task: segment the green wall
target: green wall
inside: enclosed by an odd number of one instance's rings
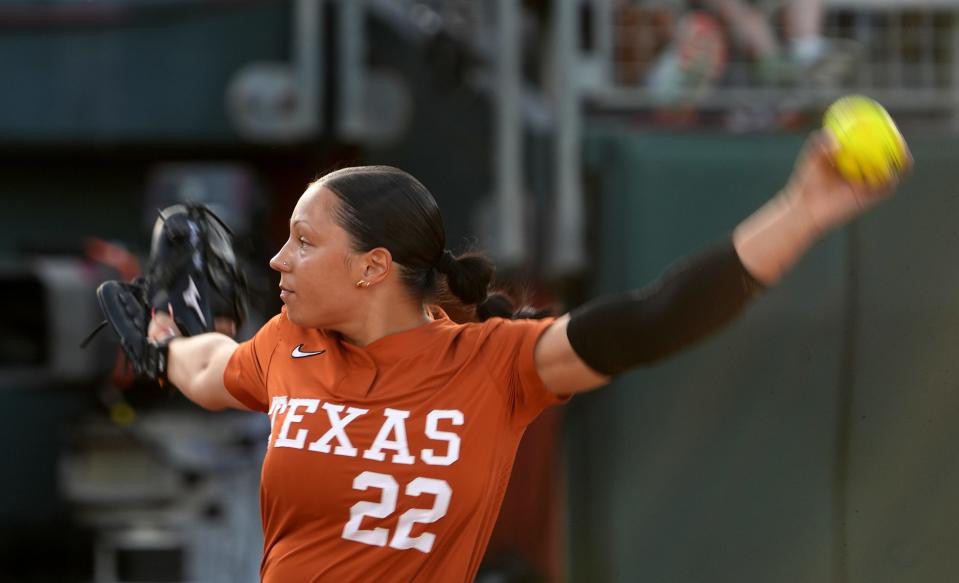
[[[955,296],[959,288],[959,270],[954,269],[957,204],[953,189],[959,170],[948,156],[954,140],[914,142],[917,169],[896,197],[854,225],[823,240],[779,285],[765,294],[741,319],[715,337],[665,362],[624,376],[607,388],[572,400],[567,435],[570,479],[570,558],[572,581],[763,582],[934,581],[958,572],[959,503],[952,494],[959,482],[950,451],[954,441],[950,425],[959,397],[959,367],[951,366],[959,339]],[[650,281],[674,259],[730,232],[737,222],[782,187],[803,139],[799,136],[657,135],[601,128],[590,135],[586,149],[598,217],[595,235],[597,293],[638,287]]]
[[[65,143],[94,144],[157,142],[217,143],[238,141],[225,112],[225,89],[235,72],[252,61],[286,61],[289,42],[287,2],[188,3],[161,4],[140,2],[72,3],[71,18],[54,18],[53,8],[67,9],[66,3],[19,3],[24,23],[0,21],[0,78],[4,83],[0,101],[0,143]]]

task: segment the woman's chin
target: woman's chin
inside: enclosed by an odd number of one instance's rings
[[[288,305],[286,312],[287,319],[292,323],[298,326],[303,326],[302,319],[299,314],[297,314],[296,310],[291,310]]]
[[[318,324],[314,319],[308,317],[304,317],[304,315],[294,308],[292,308],[288,304],[286,307],[286,316],[289,321],[295,325],[304,328],[323,328],[322,324]]]

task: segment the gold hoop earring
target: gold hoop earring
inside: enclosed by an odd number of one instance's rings
[[[360,280],[355,283],[355,287],[360,288],[366,288],[370,287],[371,283],[368,281],[364,280]]]

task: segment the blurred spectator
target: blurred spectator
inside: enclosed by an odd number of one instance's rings
[[[731,37],[741,44],[756,62],[759,81],[769,84],[789,84],[796,83],[822,85],[835,84],[850,72],[855,59],[855,46],[849,41],[825,38],[822,34],[823,10],[823,0],[791,0],[774,4],[783,11],[784,47],[768,17],[757,5],[747,0],[701,0],[701,4],[713,12],[725,22]]]
[[[646,81],[658,101],[665,103],[692,101],[720,81],[725,70],[728,51],[726,37],[730,38],[737,49],[755,64],[754,80],[767,85],[804,85],[827,86],[836,84],[851,72],[857,53],[855,42],[849,40],[825,38],[822,33],[824,13],[823,0],[635,0],[619,3],[616,17],[616,78],[618,83],[629,85]],[[782,22],[782,31],[775,25],[780,15]]]
[[[697,101],[708,93],[725,72],[727,61],[727,44],[726,37],[719,22],[712,16],[704,11],[695,10],[685,15],[679,21],[672,41],[660,55],[647,74],[647,82],[652,93],[657,102],[664,105],[679,105]]]
[[[616,49],[615,59],[616,65],[615,78],[617,83],[625,85],[639,84],[645,77],[648,66],[665,48],[671,42],[677,10],[669,3],[624,2],[618,5],[615,19],[616,25],[615,45]]]

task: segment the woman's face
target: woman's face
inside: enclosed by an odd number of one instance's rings
[[[348,233],[333,221],[332,210],[338,202],[335,194],[321,185],[313,185],[301,196],[291,216],[289,238],[271,262],[269,266],[280,273],[281,298],[287,307],[287,317],[298,326],[338,330],[344,322],[350,322],[356,308],[355,282],[362,278],[362,266],[356,264],[361,254],[354,253]]]

